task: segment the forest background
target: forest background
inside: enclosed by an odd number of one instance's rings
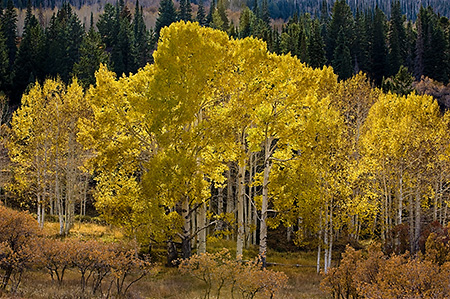
[[[28,3],[26,10],[15,8],[24,4],[8,1],[2,11],[0,40],[3,140],[2,202],[7,206],[34,212],[41,229],[49,218],[59,223],[59,236],[69,235],[76,218],[100,215],[101,220],[118,227],[143,248],[165,246],[168,266],[179,258],[189,259],[193,252],[206,254],[206,243],[219,239],[234,240],[238,261],[247,246],[258,246],[259,261],[265,268],[267,249],[285,243],[317,252],[317,269],[329,274],[324,286],[333,292],[374,292],[375,281],[358,280],[358,266],[344,275],[337,270],[330,271],[334,247],[342,251],[346,242],[359,247],[370,239],[380,243],[384,254],[411,252],[411,259],[394,260],[402,265],[423,262],[441,278],[447,273],[449,248],[447,238],[449,181],[448,166],[448,80],[450,72],[450,24],[443,3],[431,3],[442,10],[396,1],[389,3],[329,1],[291,3],[258,1],[245,5],[222,1],[206,4],[163,0],[153,14],[154,26],[147,27],[150,10],[137,3],[92,4]],[[25,263],[16,269],[4,265],[3,288],[7,287],[11,276],[25,269]],[[354,258],[353,265],[366,261],[348,250],[345,257]],[[445,282],[424,288],[441,294]],[[6,244],[1,257],[8,257],[7,252],[24,253]],[[19,36],[18,25],[23,17],[23,28]],[[79,12],[89,12],[89,17],[80,18]],[[386,258],[375,252],[378,263]],[[335,278],[350,277],[345,283]],[[142,267],[133,259],[133,267]]]

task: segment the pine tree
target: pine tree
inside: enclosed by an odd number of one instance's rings
[[[6,40],[6,45],[8,53],[9,69],[12,70],[17,50],[16,40],[17,38],[17,26],[16,28],[17,20],[17,15],[15,10],[14,5],[12,0],[8,0],[6,9],[1,20],[1,27],[3,35]]]
[[[26,15],[21,43],[17,53],[17,55],[14,66],[13,77],[13,87],[14,93],[13,98],[20,98],[22,94],[30,83],[34,83],[35,79],[43,80],[46,72],[44,63],[46,54],[45,51],[45,37],[44,32],[41,26],[38,22],[36,18],[32,13],[31,6],[31,2],[29,1]]]
[[[268,7],[268,1],[266,0],[262,0],[261,14],[261,18],[264,22],[265,24],[269,26],[270,24],[270,15]]]
[[[419,16],[416,22],[417,32],[417,37],[415,45],[415,52],[414,71],[414,75],[418,81],[420,79],[424,73],[424,64],[425,42],[425,36],[423,22],[423,16],[422,18],[420,13]]]
[[[352,62],[352,58],[349,47],[348,48],[345,36],[343,29],[341,30],[338,35],[336,48],[335,48],[333,60],[332,65],[335,71],[339,76],[342,81],[351,77],[353,73]]]
[[[11,81],[9,69],[9,62],[8,53],[6,45],[6,40],[3,36],[3,32],[0,32],[0,92],[6,93],[5,92],[5,91],[10,89],[10,81]]]
[[[134,47],[136,50],[137,58],[136,56],[137,62],[137,68],[143,67],[149,62],[151,61],[150,46],[150,37],[144,22],[143,15],[142,7],[139,7],[139,1],[136,1],[136,7],[134,17],[132,25],[133,29],[134,43],[135,41]]]
[[[178,19],[180,20],[187,21],[185,22],[193,20],[192,19],[192,9],[190,0],[180,0],[180,10],[178,15]]]
[[[168,26],[174,22],[176,22],[176,11],[172,0],[162,0],[160,3],[159,12],[158,10],[158,15],[155,26],[155,35],[158,40],[159,36],[159,35],[162,28]]]
[[[96,25],[97,27],[103,42],[105,44],[107,52],[111,52],[113,46],[116,42],[117,37],[119,28],[117,16],[116,9],[111,3],[107,3],[104,8],[104,12],[100,16],[98,21]]]
[[[335,48],[338,46],[337,39],[341,31],[347,44],[350,49],[354,39],[353,32],[354,22],[352,13],[350,8],[345,0],[337,0],[334,4],[333,8],[332,17],[327,32],[326,52],[328,61],[332,61],[334,56]]]
[[[309,60],[308,61],[310,66],[315,68],[319,68],[326,64],[325,50],[324,47],[325,47],[321,33],[320,24],[318,20],[314,20],[313,23],[311,35],[308,45],[308,56]]]
[[[117,17],[119,21],[119,28],[117,36],[117,40],[113,47],[111,54],[111,64],[114,71],[118,76],[122,76],[122,74],[127,74],[136,72],[138,68],[138,58],[136,46],[133,34],[133,27],[131,23],[131,17],[127,17],[129,16],[128,10],[125,5],[122,11]]]
[[[213,20],[213,15],[215,11],[216,6],[216,2],[215,0],[211,0],[211,2],[208,14],[206,18],[206,25],[208,26],[212,26]]]
[[[354,69],[355,67],[355,73],[357,73],[361,70],[367,73],[370,71],[370,48],[369,44],[367,30],[365,15],[358,10],[356,13],[355,22],[355,40],[353,46],[353,57],[355,61]]]
[[[227,30],[229,27],[229,20],[226,11],[224,0],[218,0],[217,7],[217,12],[220,18],[223,23],[223,30],[227,31]]]
[[[251,25],[251,17],[253,13],[251,11],[248,7],[245,7],[242,11],[240,15],[239,22],[239,37],[242,38],[248,37],[252,34]]]
[[[405,65],[407,56],[406,41],[406,35],[405,28],[403,24],[403,18],[401,14],[400,2],[395,0],[392,4],[391,13],[391,17],[389,25],[388,42],[389,46],[388,65],[388,75],[390,76],[396,74],[400,68],[401,65]]]
[[[107,53],[105,50],[105,46],[103,42],[99,33],[95,31],[93,26],[91,26],[88,32],[84,37],[82,43],[80,47],[80,58],[78,62],[74,65],[72,73],[73,76],[77,77],[81,84],[86,90],[90,85],[94,85],[96,81],[95,73],[99,68],[101,64],[107,65],[109,62],[109,58]],[[92,15],[91,18],[92,21]]]
[[[386,32],[386,18],[384,13],[378,8],[375,11],[373,27],[372,54],[371,52],[372,66],[372,75],[374,79],[376,84],[381,84],[382,79],[385,74],[386,70],[387,57]]]
[[[297,52],[297,56],[301,62],[306,62],[309,60],[308,55],[308,48],[307,44],[306,33],[303,25],[301,25],[300,28],[298,46]]]
[[[198,5],[198,9],[196,19],[197,21],[201,26],[205,26],[207,24],[206,21],[206,14],[203,2],[203,0],[200,0]]]

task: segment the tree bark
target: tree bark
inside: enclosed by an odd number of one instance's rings
[[[198,211],[198,221],[197,226],[201,229],[198,234],[198,246],[197,253],[200,254],[206,253],[206,236],[207,230],[203,228],[207,227],[206,226],[206,210],[207,210],[205,202],[203,202],[200,207]]]
[[[189,197],[185,196],[182,203],[182,216],[184,223],[183,231],[182,236],[182,249],[183,259],[187,259],[187,258],[191,257],[191,220],[190,214]]]
[[[264,172],[263,177],[262,200],[261,212],[260,229],[260,237],[259,254],[263,269],[266,267],[267,241],[267,215],[269,195],[268,190],[270,170],[271,170],[271,164],[270,157],[272,138],[267,138],[264,143]]]
[[[245,236],[244,221],[244,213],[245,191],[245,161],[243,166],[239,162],[238,179],[238,185],[237,208],[237,235],[236,258],[238,259],[242,259],[244,243]]]

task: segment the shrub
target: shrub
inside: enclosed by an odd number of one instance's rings
[[[11,291],[16,291],[21,281],[22,275],[25,270],[33,266],[39,255],[39,250],[36,250],[39,229],[36,220],[27,212],[19,212],[0,205],[0,268],[2,275],[2,279],[0,283],[0,289],[6,289],[10,283]]]
[[[435,248],[441,248],[439,244],[432,245],[432,240],[436,240],[435,235],[431,234],[429,240],[427,248],[433,248],[433,253],[428,256],[420,254],[412,258],[408,254],[387,256],[383,254],[379,247],[371,247],[366,255],[361,251],[355,251],[352,247],[347,247],[339,266],[335,268],[331,268],[322,281],[321,285],[324,290],[331,294],[333,298],[442,298],[446,298],[450,288],[450,262],[446,262],[440,265],[442,253],[436,254]]]
[[[210,298],[213,287],[216,291],[216,297],[219,298],[222,290],[226,286],[230,288],[231,298],[236,290],[240,291],[243,298],[253,298],[258,293],[263,293],[271,297],[287,284],[287,277],[284,273],[263,269],[257,259],[249,262],[244,262],[231,259],[230,251],[224,249],[217,253],[206,253],[192,256],[191,258],[181,261],[179,268],[182,273],[188,274],[206,283],[205,298]]]

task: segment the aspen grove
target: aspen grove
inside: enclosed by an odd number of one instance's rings
[[[14,113],[6,141],[14,176],[8,187],[11,192],[28,195],[32,200],[42,227],[47,213],[57,215],[62,236],[70,231],[76,212],[81,212],[90,188],[93,193],[95,208],[108,223],[122,228],[128,236],[143,244],[155,243],[167,245],[167,261],[170,265],[180,257],[187,260],[194,253],[205,253],[208,240],[226,238],[236,240],[236,260],[242,259],[243,249],[250,244],[259,245],[259,261],[265,267],[270,229],[281,228],[300,246],[306,242],[317,251],[317,270],[327,272],[331,265],[335,241],[345,238],[354,242],[372,238],[381,240],[393,253],[405,248],[413,253],[421,250],[426,226],[435,221],[444,226],[448,225],[449,167],[449,118],[432,97],[418,94],[400,95],[374,88],[362,72],[346,80],[339,80],[331,67],[312,68],[292,56],[269,53],[265,42],[255,38],[234,39],[225,32],[182,21],[161,29],[157,50],[153,53],[154,63],[148,64],[135,73],[118,77],[103,64],[96,73],[96,83],[84,91],[76,78],[67,86],[58,79],[48,79],[43,84],[35,83],[24,96],[20,108]]]

